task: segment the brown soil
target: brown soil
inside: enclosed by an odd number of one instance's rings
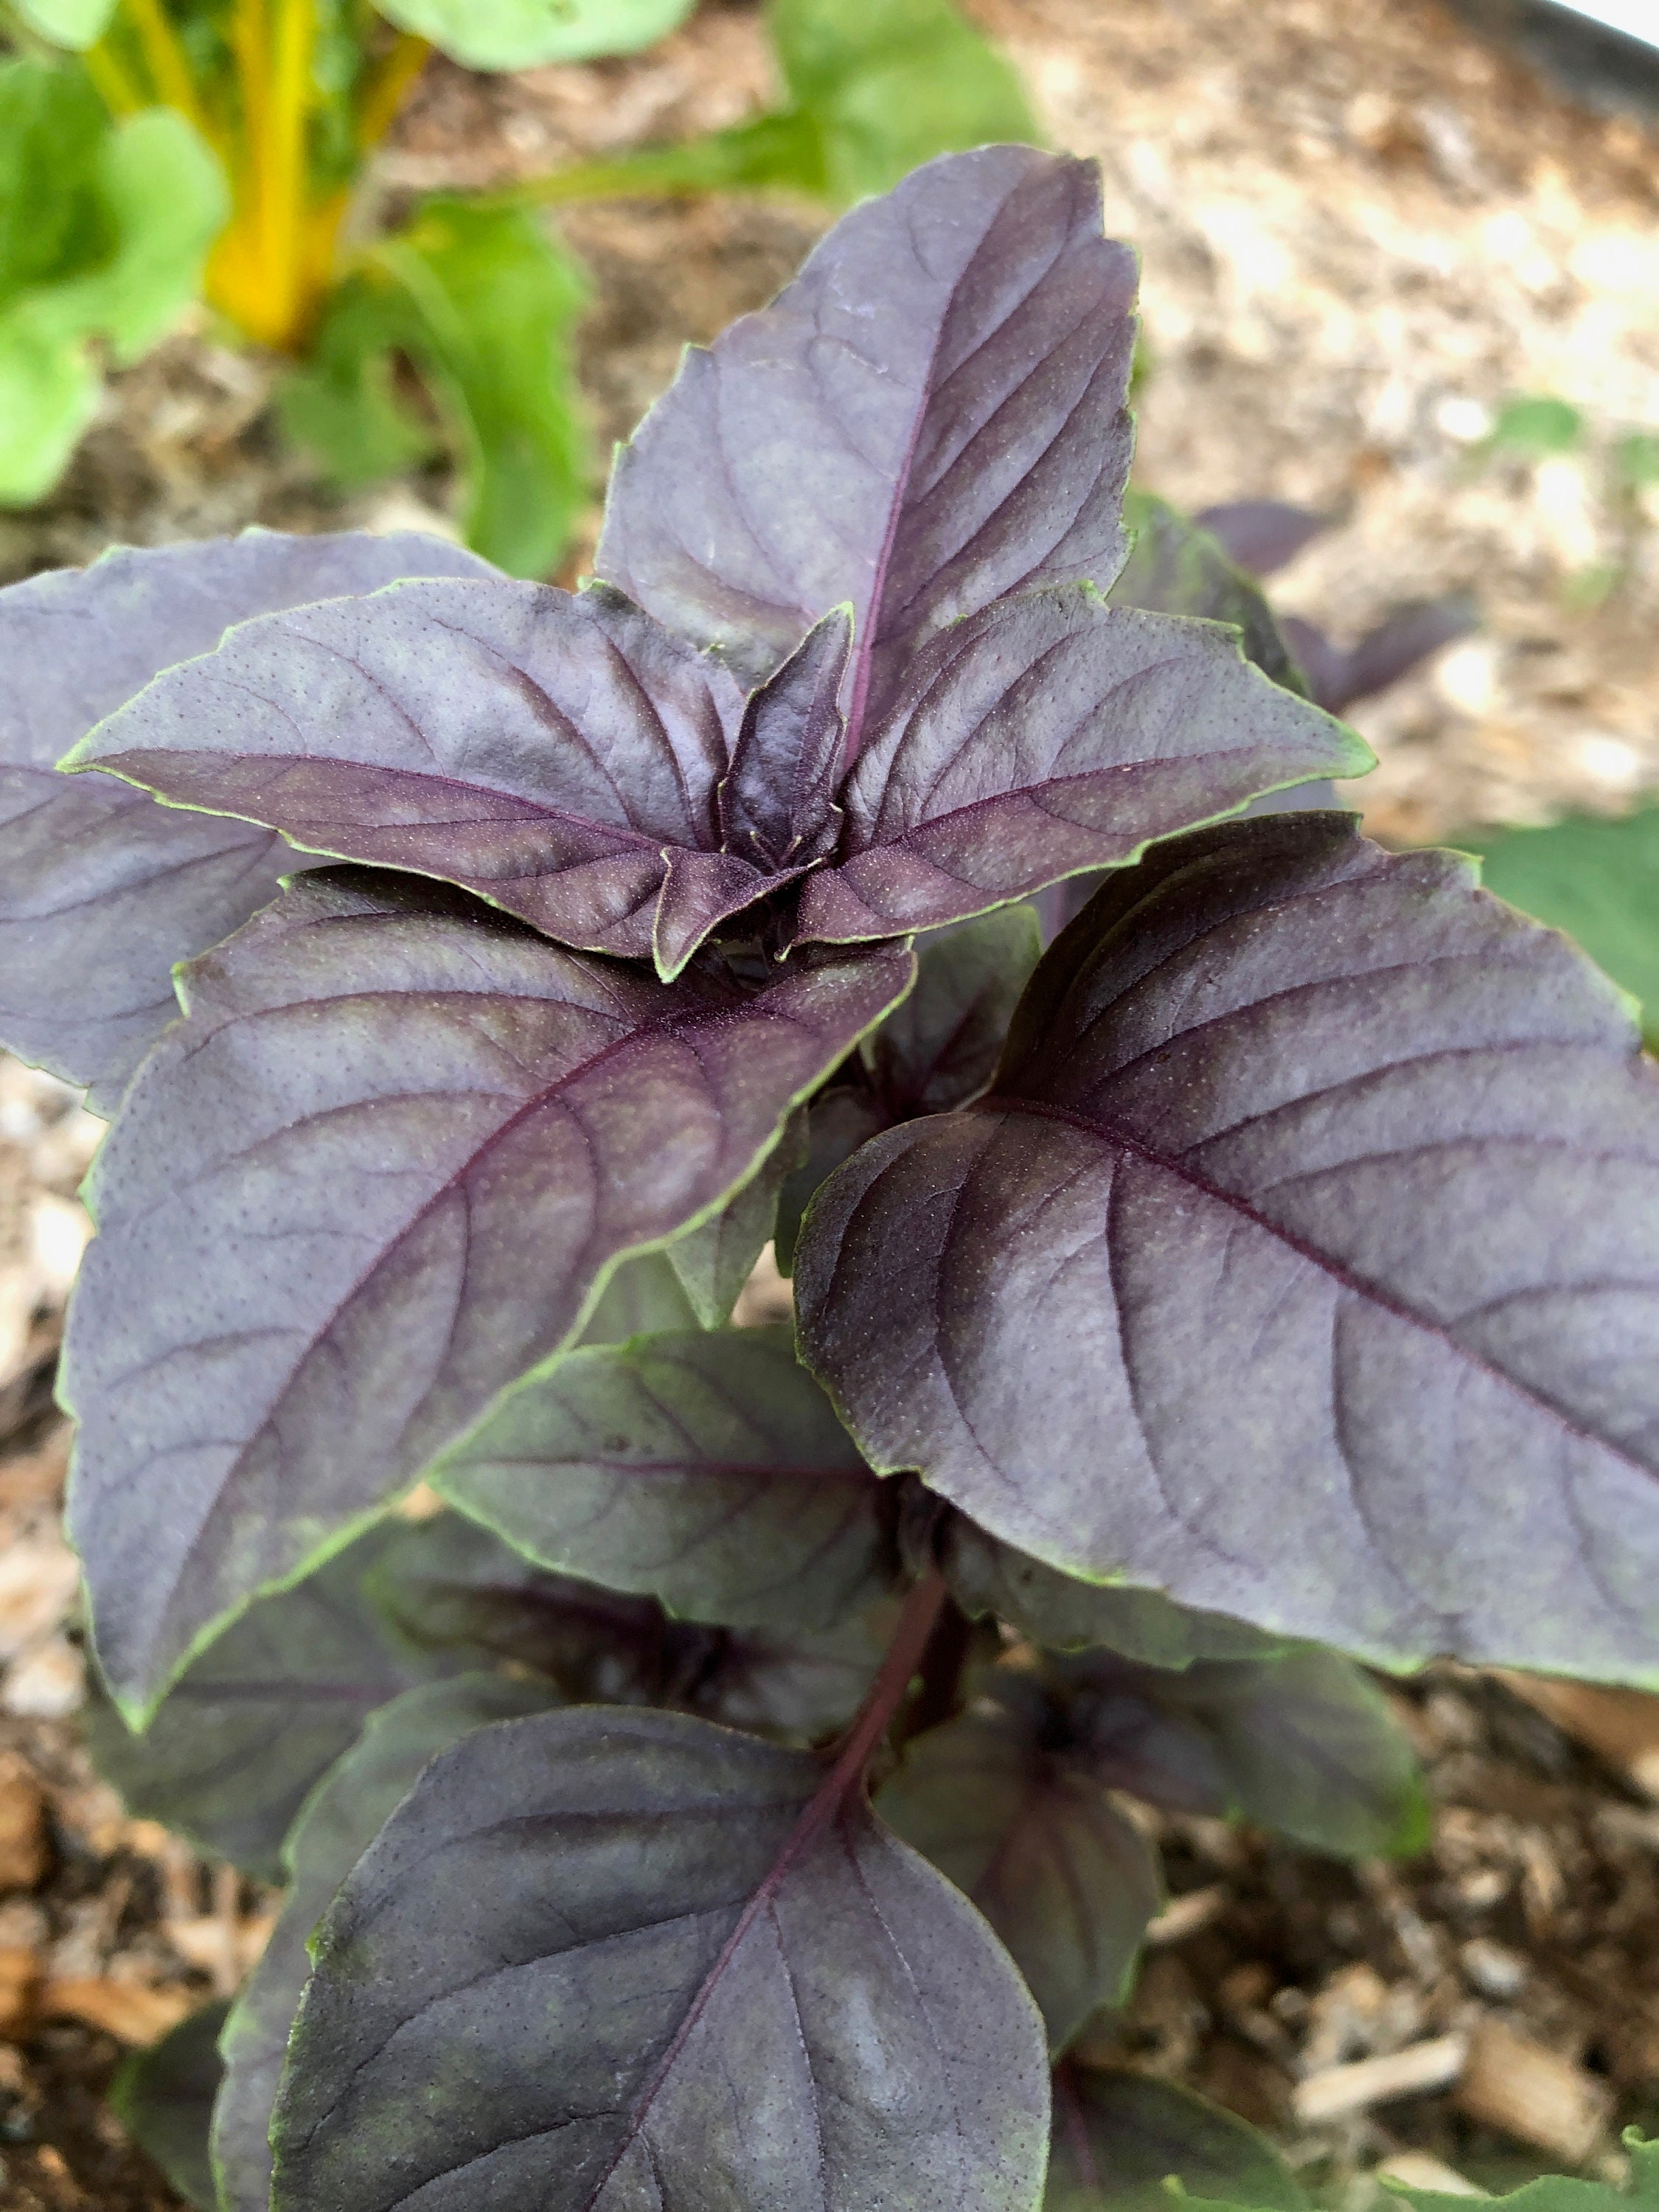
[[[1485,630],[1358,716],[1383,765],[1353,796],[1379,833],[1416,839],[1471,823],[1624,805],[1659,778],[1659,507],[1615,493],[1609,455],[1622,430],[1659,428],[1659,149],[1632,124],[1584,116],[1420,0],[972,0],[1022,63],[1054,142],[1102,159],[1109,226],[1143,250],[1149,374],[1140,399],[1142,479],[1190,507],[1255,493],[1306,501],[1337,521],[1275,588],[1281,604],[1350,635],[1409,597],[1474,588]],[[1659,1706],[1567,1696],[1549,1719],[1512,1685],[1441,1668],[1401,1692],[1440,1806],[1432,1850],[1408,1866],[1346,1868],[1205,1822],[1162,1826],[1175,1898],[1126,2021],[1101,2023],[1088,2048],[1188,2081],[1277,2131],[1344,2212],[1365,2212],[1378,2160],[1413,2151],[1492,2185],[1549,2165],[1613,2171],[1620,2124],[1659,2119]],[[58,1313],[84,1231],[72,1195],[98,1129],[58,1085],[0,1061],[0,2208],[151,2212],[175,2202],[98,2103],[119,2052],[233,1983],[259,1942],[268,1901],[121,1809],[87,1771],[74,1735],[81,1662],[72,1629],[73,1565],[56,1530],[65,1441],[48,1395]],[[275,441],[267,410],[274,368],[196,330],[119,377],[62,491],[40,512],[0,517],[0,576],[88,558],[111,540],[158,544],[243,526],[441,526],[453,489],[441,469],[349,502],[324,491]],[[423,83],[376,187],[389,195],[526,175],[557,159],[733,121],[766,96],[769,64],[750,11],[717,6],[650,57],[489,82],[437,68]],[[562,228],[593,273],[582,367],[602,454],[670,378],[680,349],[776,289],[826,221],[804,204],[738,201],[573,210]],[[1590,424],[1584,451],[1536,465],[1490,457],[1481,443],[1494,408],[1520,391],[1569,398]],[[1399,2057],[1457,2083],[1401,2097],[1340,2069]]]

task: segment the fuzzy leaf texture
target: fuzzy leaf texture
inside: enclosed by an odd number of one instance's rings
[[[649,2203],[723,2202],[748,2212],[857,2212],[884,2201],[954,2212],[1036,2212],[1044,2166],[1048,2095],[1040,2023],[1007,1959],[970,1905],[827,1775],[823,1762],[676,1716],[586,1710],[514,1723],[474,1734],[435,1761],[346,1882],[323,1924],[276,2115],[274,2212],[338,2206],[381,2212],[422,2193],[455,2212],[522,2200],[556,2212],[615,2212]]]
[[[1573,948],[1476,890],[1469,864],[1451,854],[1385,855],[1340,817],[1302,814],[1226,826],[1171,842],[1105,887],[1046,956],[1021,1006],[994,1090],[970,1115],[915,1122],[873,1139],[823,1188],[809,1216],[795,1270],[803,1349],[874,1468],[915,1469],[1002,1540],[1086,1581],[1134,1580],[1191,1604],[1401,1666],[1432,1655],[1659,1682],[1659,1389],[1650,1353],[1659,1297],[1659,1092],[1623,1002]]]
[[[645,972],[569,953],[463,897],[404,878],[327,871],[304,877],[228,945],[185,971],[189,1014],[144,1063],[88,1186],[99,1231],[82,1268],[67,1340],[63,1392],[81,1420],[68,1513],[88,1576],[100,1662],[131,1716],[147,1711],[192,1651],[264,1586],[292,1578],[381,1511],[519,1376],[575,1338],[616,1263],[695,1225],[724,1203],[777,1141],[794,1105],[909,987],[910,954],[791,965],[753,997],[711,971],[665,988]]]
[[[167,811],[112,777],[67,778],[54,772],[58,757],[166,667],[212,650],[228,627],[272,609],[370,591],[408,575],[488,576],[486,565],[459,548],[412,533],[294,538],[252,530],[237,538],[154,550],[114,550],[84,570],[50,574],[0,590],[0,657],[10,672],[0,704],[0,1040],[19,1056],[90,1089],[89,1103],[111,1114],[142,1054],[179,1012],[171,969],[228,936],[276,895],[280,873],[303,864],[270,832],[229,818]]]
[[[451,1502],[542,1565],[617,1589],[655,1595],[677,1615],[726,1625],[824,1628],[883,1594],[893,1577],[880,1489],[816,1384],[797,1362],[787,1327],[675,1334],[575,1351],[512,1390],[492,1416],[434,1464],[428,1478]]]

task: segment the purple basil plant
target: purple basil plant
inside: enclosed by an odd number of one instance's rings
[[[574,593],[516,581],[426,538],[271,537],[113,556],[0,594],[0,1031],[113,1117],[88,1189],[97,1227],[73,1302],[61,1389],[80,1425],[70,1502],[99,1671],[94,1748],[131,1803],[289,1890],[270,1948],[228,2016],[189,2022],[123,2093],[164,2151],[183,2099],[212,2126],[179,2170],[225,2212],[1058,2211],[1131,2203],[1164,2174],[1295,2212],[1300,2186],[1249,2130],[1166,2085],[1066,2060],[1085,2023],[1123,2000],[1161,1882],[1133,1802],[1264,1822],[1329,1853],[1413,1849],[1425,1820],[1411,1752],[1363,1662],[1404,1671],[1434,1656],[1659,1682],[1659,1097],[1627,1004],[1569,944],[1486,896],[1461,856],[1387,854],[1296,788],[1364,770],[1365,747],[1315,701],[1257,590],[1202,530],[1127,489],[1134,262],[1103,235],[1092,167],[1013,146],[940,160],[842,221],[775,304],[696,350],[617,462],[593,581]],[[730,1325],[768,1241],[795,1281],[796,1327]]]

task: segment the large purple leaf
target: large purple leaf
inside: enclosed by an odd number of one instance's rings
[[[1236,633],[1221,626],[1108,605],[1087,586],[1039,592],[957,623],[917,654],[889,714],[861,753],[842,796],[847,818],[837,865],[807,877],[797,931],[804,941],[866,939],[956,921],[1087,869],[1124,865],[1153,840],[1242,806],[1258,793],[1318,777],[1363,774],[1372,757],[1356,735],[1242,660]]]
[[[597,570],[675,629],[725,650],[751,681],[769,673],[820,617],[846,602],[855,610],[849,748],[921,641],[933,631],[1028,585],[1082,579],[1109,584],[1124,557],[1119,511],[1132,450],[1132,425],[1124,404],[1133,339],[1134,258],[1103,237],[1096,166],[1011,145],[935,160],[842,220],[774,305],[733,324],[708,350],[695,349],[617,461]]]
[[[562,941],[587,949],[648,958],[665,848],[711,848],[718,842],[714,799],[742,712],[743,698],[727,673],[607,589],[578,594],[498,579],[487,584],[418,582],[368,598],[272,615],[238,628],[213,654],[169,672],[74,750],[69,766],[108,768],[176,805],[236,814],[279,830],[306,849],[419,872],[465,886]]]
[[[1227,826],[1173,842],[1105,888],[1044,958],[1017,1017],[998,1085],[978,1109],[879,1135],[825,1184],[809,1214],[795,1268],[804,1349],[875,1468],[916,1469],[995,1534],[1072,1574],[1158,1586],[1187,1603],[1402,1664],[1438,1651],[1578,1674],[1659,1681],[1659,1083],[1617,994],[1570,945],[1477,890],[1471,864],[1450,854],[1383,854],[1340,817],[1302,814]]]
[[[914,963],[905,950],[789,968],[752,997],[713,970],[667,988],[645,972],[564,951],[453,891],[342,870],[306,877],[227,946],[185,971],[189,1013],[142,1069],[91,1180],[97,1225],[70,1321],[64,1393],[82,1422],[70,1513],[92,1592],[100,1656],[118,1699],[142,1711],[199,1641],[260,1588],[290,1577],[383,1506],[523,1372],[574,1337],[615,1263],[694,1225],[723,1203],[776,1141],[793,1106],[908,987]]]
[[[403,576],[492,576],[489,565],[460,548],[412,533],[300,538],[251,531],[238,538],[151,550],[113,550],[87,569],[45,574],[0,592],[0,658],[7,671],[0,707],[0,1038],[20,1055],[90,1090],[90,1103],[110,1113],[152,1038],[178,1015],[171,967],[221,940],[276,895],[280,869],[296,864],[273,836],[240,823],[169,813],[111,777],[73,782],[52,772],[61,755],[168,665],[211,650],[228,625],[274,609],[374,590]]]
[[[274,2212],[380,2212],[420,2202],[460,2212],[533,2203],[542,2212],[631,2212],[635,2206],[705,2204],[856,2212],[888,2203],[969,2212],[1035,2212],[1042,2194],[1048,2100],[1041,2024],[1008,1960],[971,1905],[887,1831],[820,1760],[680,1716],[588,1709],[507,1723],[476,1732],[436,1759],[349,1877],[323,1922],[276,2112]]]
[[[880,1595],[893,1578],[892,1546],[882,1516],[883,1495],[817,1386],[794,1358],[792,1332],[781,1328],[687,1333],[577,1350],[514,1389],[489,1419],[435,1464],[429,1478],[450,1501],[546,1568],[659,1597],[675,1614],[718,1624],[824,1628]]]
[[[1036,1682],[1002,1668],[965,1713],[910,1741],[899,1770],[882,1788],[876,1802],[883,1819],[978,1905],[1018,1965],[1044,2016],[1051,2050],[1063,2049],[1095,2008],[1126,2001],[1146,1925],[1163,1900],[1159,1862],[1149,1841],[1112,1800],[1112,1777],[1096,1771],[1089,1757],[1053,1740],[1048,1701]]]

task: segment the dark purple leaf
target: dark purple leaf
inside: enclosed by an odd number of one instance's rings
[[[1134,257],[1100,234],[1100,183],[1095,165],[1010,145],[936,160],[843,218],[773,306],[734,323],[708,350],[696,349],[618,459],[596,565],[599,574],[696,643],[718,643],[751,682],[769,675],[826,611],[850,602],[855,613],[848,744],[857,753],[866,712],[878,713],[921,641],[933,631],[1032,584],[1087,579],[1107,585],[1124,557],[1119,512],[1133,435],[1124,404],[1133,338]]]
[[[271,2172],[269,2130],[289,2037],[310,1969],[307,1941],[337,1890],[432,1759],[474,1729],[544,1711],[557,1699],[550,1686],[472,1673],[404,1693],[370,1717],[358,1742],[335,1765],[309,1799],[283,1850],[288,1893],[270,1938],[226,2022],[222,2041],[224,2080],[212,2116],[211,2149],[227,2212],[268,2212]]]
[[[301,865],[274,836],[243,823],[168,812],[110,777],[72,782],[52,772],[61,755],[168,665],[211,650],[228,625],[276,608],[374,590],[402,576],[492,576],[489,565],[460,548],[412,533],[300,538],[251,531],[238,538],[149,550],[113,550],[86,570],[44,574],[0,592],[0,657],[8,670],[0,722],[0,1038],[22,1057],[91,1089],[90,1104],[111,1113],[143,1051],[177,1013],[171,967],[219,941],[276,895],[279,872]]]
[[[977,2212],[1033,2212],[1042,2191],[1048,2096],[1040,2022],[1006,1957],[977,1915],[933,1870],[890,1835],[822,1761],[683,1717],[586,1709],[476,1731],[434,1762],[344,1884],[323,1923],[276,2112],[275,2212],[386,2212],[415,2198],[455,2211],[532,2203],[543,2212],[615,2212],[649,2203],[704,2204],[715,2185],[729,2204],[861,2212],[885,2201]]]
[[[1395,683],[1447,646],[1480,627],[1479,613],[1469,597],[1459,594],[1403,607],[1364,635],[1348,654],[1345,705],[1375,695]]]
[[[788,967],[753,997],[712,969],[665,987],[644,972],[564,951],[452,891],[343,870],[307,876],[231,943],[185,972],[190,1016],[148,1061],[91,1179],[99,1232],[84,1265],[69,1331],[64,1389],[82,1423],[70,1516],[91,1589],[100,1660],[119,1698],[141,1712],[199,1642],[263,1586],[286,1578],[386,1505],[524,1372],[574,1338],[616,1262],[694,1226],[727,1200],[778,1139],[794,1106],[908,988],[915,965],[907,950]]]
[[[1153,495],[1131,489],[1125,501],[1124,520],[1135,532],[1133,550],[1108,594],[1111,605],[1226,623],[1239,630],[1242,652],[1274,682],[1301,693],[1306,690],[1270,606],[1259,587],[1206,530]]]
[[[651,945],[659,974],[666,981],[677,976],[706,939],[721,926],[778,886],[748,861],[732,854],[670,848],[655,907]]]
[[[881,1492],[821,1391],[795,1358],[791,1330],[781,1328],[689,1333],[575,1351],[514,1388],[484,1422],[434,1465],[428,1478],[447,1498],[540,1565],[617,1589],[655,1595],[676,1615],[730,1626],[826,1629],[890,1588],[895,1569]]]
[[[1269,2141],[1237,2116],[1172,2083],[1139,2073],[1089,2069],[1066,2064],[1055,2075],[1053,2144],[1043,2212],[1170,2212],[1170,2176],[1178,2179],[1188,2195],[1277,2212],[1308,2212],[1310,2200],[1284,2158]]]
[[[947,1111],[964,1105],[989,1086],[1016,1005],[1041,955],[1042,943],[1035,911],[1024,904],[998,909],[925,941],[920,948],[917,985],[861,1048],[874,1090],[893,1119]]]
[[[1051,1662],[1054,1675],[1071,1687],[1070,1724],[1090,1749],[1097,1774],[1133,1794],[1183,1810],[1246,1818],[1315,1850],[1357,1858],[1422,1850],[1430,1834],[1427,1802],[1414,1753],[1382,1696],[1353,1663],[1328,1650],[1305,1647],[1267,1660],[1246,1662],[1200,1662],[1179,1673],[1163,1672],[1091,1653]]]
[[[712,848],[718,842],[714,799],[743,703],[726,673],[606,589],[576,593],[499,579],[486,585],[436,581],[268,617],[240,627],[212,655],[170,671],[75,750],[69,765],[111,769],[176,805],[233,813],[275,827],[306,849],[418,872],[463,885],[567,944],[633,957],[649,957],[665,848]]]
[[[780,1196],[775,1243],[775,1256],[780,1271],[787,1277],[792,1271],[801,1220],[811,1196],[826,1176],[871,1137],[890,1125],[890,1118],[866,1086],[837,1085],[821,1094],[809,1108],[807,1152],[805,1161],[786,1178]]]
[[[889,1599],[826,1630],[761,1628],[738,1632],[717,1632],[703,1676],[686,1687],[676,1701],[708,1718],[797,1747],[825,1743],[848,1727],[866,1694],[892,1632],[898,1603]],[[677,1626],[675,1636],[684,1640],[710,1632]]]
[[[1286,566],[1312,539],[1331,527],[1333,519],[1292,504],[1254,499],[1202,509],[1192,519],[1218,542],[1230,560],[1250,576],[1267,576]]]
[[[719,1214],[675,1240],[664,1255],[688,1300],[695,1323],[703,1328],[716,1328],[728,1319],[766,1243],[773,1238],[781,1187],[805,1158],[808,1112],[803,1107],[793,1115],[781,1139],[752,1176]]]
[[[1261,791],[1317,776],[1359,775],[1372,761],[1355,734],[1242,662],[1235,636],[1219,628],[1106,605],[1090,588],[1044,591],[957,623],[915,656],[891,710],[861,754],[842,796],[847,817],[839,864],[806,878],[796,933],[803,941],[869,939],[958,920],[1084,870],[1128,863],[1152,840],[1241,806]]]
[[[1066,1747],[1050,1747],[1048,1703],[1036,1682],[998,1668],[991,1688],[959,1717],[909,1741],[900,1769],[879,1791],[876,1802],[882,1817],[978,1905],[1019,1968],[1043,2014],[1051,2050],[1062,2050],[1095,2008],[1126,2001],[1146,1927],[1163,1900],[1158,1858],[1149,1842],[1112,1801],[1110,1783]]]
[[[1060,1650],[1102,1646],[1136,1662],[1162,1669],[1183,1668],[1200,1660],[1252,1658],[1271,1655],[1281,1647],[1275,1639],[1244,1622],[1178,1606],[1155,1589],[1080,1581],[1001,1542],[958,1512],[949,1518],[939,1545],[940,1561],[954,1598],[972,1618],[993,1614],[1041,1645]]]
[[[841,820],[833,797],[841,773],[846,731],[836,706],[853,640],[852,610],[840,606],[823,617],[774,676],[750,697],[718,803],[723,848],[772,874],[818,860],[834,849]]]
[[[1659,1310],[1659,1082],[1616,993],[1570,945],[1477,890],[1471,864],[1450,854],[1383,854],[1341,817],[1304,813],[1212,830],[1170,844],[1105,888],[1044,958],[1017,1017],[997,1088],[972,1113],[910,1124],[872,1139],[818,1194],[796,1261],[802,1346],[874,1468],[916,1469],[994,1534],[1069,1573],[1161,1587],[1181,1601],[1401,1664],[1446,1650],[1469,1659],[1659,1682],[1659,1373],[1650,1354]]]
[[[218,2199],[209,2152],[209,2127],[223,2073],[217,2042],[228,2008],[224,2001],[216,2001],[192,2013],[156,2044],[130,2054],[111,2082],[106,2101],[125,2132],[161,2170],[173,2187],[200,2212],[218,2212]]]
[[[205,1853],[228,1858],[261,1879],[281,1880],[280,1846],[308,1790],[353,1741],[370,1712],[410,1686],[483,1663],[479,1647],[458,1651],[466,1635],[416,1639],[374,1604],[365,1581],[399,1542],[396,1531],[373,1529],[297,1586],[260,1599],[187,1668],[143,1735],[133,1735],[95,1684],[82,1718],[94,1763],[135,1814],[160,1820],[185,1834]]]

